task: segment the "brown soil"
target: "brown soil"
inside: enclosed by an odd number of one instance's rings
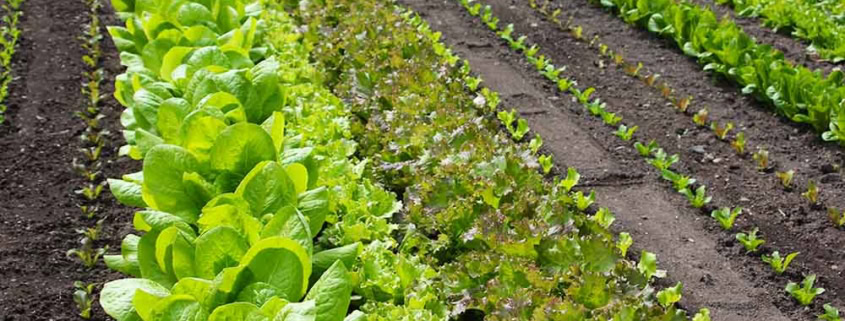
[[[694,310],[703,307],[711,308],[715,320],[815,320],[814,313],[821,310],[821,303],[832,302],[836,306],[844,306],[845,231],[834,229],[822,208],[811,208],[800,194],[803,190],[785,191],[772,173],[759,173],[749,156],[738,158],[728,143],[718,141],[710,131],[694,126],[690,116],[674,111],[658,91],[612,67],[600,68],[596,51],[546,21],[524,1],[494,0],[484,2],[492,5],[503,26],[513,23],[518,34],[525,34],[543,48],[540,53],[550,57],[558,66],[567,65],[564,75],[578,81],[581,87],[597,87],[597,97],[608,103],[608,110],[622,114],[624,123],[640,125],[635,138],[644,141],[654,139],[668,152],[682,155],[676,170],[691,175],[706,185],[714,200],[706,210],[694,210],[628,145],[611,134],[613,130],[585,113],[584,108],[562,95],[476,19],[470,16],[453,0],[428,1],[404,0],[405,4],[421,14],[463,58],[469,59],[475,71],[482,75],[487,86],[502,93],[505,108],[517,108],[546,142],[546,150],[554,154],[557,167],[574,166],[580,170],[585,186],[597,189],[600,206],[609,206],[617,215],[617,229],[630,232],[639,248],[655,252],[670,276],[662,285],[683,281],[686,289],[682,306]],[[646,68],[657,72],[682,94],[694,96],[692,112],[706,105],[713,119],[723,123],[731,120],[748,138],[751,152],[763,145],[770,151],[777,170],[796,169],[796,189],[803,189],[810,178],[821,183],[823,203],[841,207],[845,194],[841,173],[833,169],[843,161],[840,147],[822,143],[814,132],[773,115],[770,109],[743,96],[735,86],[701,71],[701,67],[670,44],[628,24],[583,0],[560,3],[564,16],[573,15],[573,24],[583,26],[586,40],[596,34],[613,49],[621,49],[628,61],[642,61]],[[758,226],[767,242],[762,248],[762,253],[801,251],[785,276],[776,276],[756,255],[747,255],[732,233]],[[782,290],[788,281],[798,282],[808,273],[816,273],[827,292],[818,298],[808,312],[798,305]],[[723,231],[709,215],[712,206],[741,206],[745,209],[731,233]]]
[[[66,250],[77,247],[81,237],[74,230],[94,225],[96,219],[84,219],[77,206],[81,198],[73,193],[84,181],[71,168],[72,159],[81,157],[79,136],[85,127],[72,113],[84,107],[81,91],[83,66],[82,59],[83,51],[77,38],[82,32],[82,26],[88,19],[84,1],[27,0],[23,3],[22,38],[14,58],[15,76],[10,92],[8,119],[0,128],[0,224],[0,314],[0,320],[79,320],[72,298],[72,281],[99,282],[118,277],[115,273],[109,272],[102,263],[92,270],[87,270],[75,259],[65,257]],[[110,133],[107,147],[102,154],[104,177],[119,177],[121,173],[131,172],[138,164],[117,158],[116,151],[123,141],[119,126],[119,114],[122,109],[110,95],[114,76],[120,69],[117,53],[109,40],[103,41],[106,76],[101,91],[109,94],[102,106],[105,127]],[[107,217],[99,246],[109,245],[113,254],[119,247],[120,237],[129,232],[130,211],[126,207],[118,206],[105,191],[99,217]],[[116,23],[109,8],[101,14],[106,24]],[[93,320],[106,320],[105,315],[95,306]]]

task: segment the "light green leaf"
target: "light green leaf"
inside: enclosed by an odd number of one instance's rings
[[[245,238],[235,230],[226,226],[218,226],[199,236],[196,241],[195,265],[197,276],[206,279],[212,279],[225,268],[230,267],[237,266],[242,258],[249,249],[249,246]]]
[[[211,150],[211,166],[213,170],[232,173],[237,175],[244,176],[258,164],[263,161],[274,161],[277,157],[272,139],[260,126],[248,123],[240,123],[228,127],[224,131],[220,133]]]
[[[343,262],[337,260],[320,278],[314,285],[306,297],[306,300],[314,300],[316,305],[316,321],[342,321],[346,315],[349,304],[353,286],[347,274],[348,271]]]
[[[265,214],[274,213],[284,206],[296,206],[297,202],[296,193],[296,187],[293,181],[289,177],[287,171],[277,162],[265,161],[256,165],[246,176],[235,191],[235,195],[242,197],[250,205],[250,209],[255,217],[261,217]]]
[[[140,318],[136,312],[132,302],[134,296],[137,290],[142,290],[145,292],[161,297],[167,297],[170,293],[168,289],[151,280],[134,278],[123,279],[107,282],[104,286],[101,292],[99,301],[105,312],[118,321],[140,321]]]
[[[308,278],[311,273],[311,261],[306,249],[293,240],[280,237],[271,237],[260,241],[252,247],[242,259],[243,263],[253,275],[254,280],[270,284],[282,290],[285,295],[280,297],[289,301],[298,301],[306,292],[308,285]]]

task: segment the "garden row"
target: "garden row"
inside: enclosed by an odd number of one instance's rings
[[[498,94],[478,86],[482,80],[471,75],[469,65],[453,55],[419,17],[387,1],[367,0],[284,7],[287,3],[248,3],[237,1],[209,8],[203,1],[175,3],[170,7],[143,2],[113,1],[127,25],[109,29],[128,71],[117,77],[115,97],[126,107],[122,120],[126,142],[123,154],[143,161],[143,171],[108,181],[114,195],[125,204],[142,208],[132,220],[137,233],[126,236],[120,254],[104,257],[110,267],[133,277],[106,283],[99,302],[115,320],[221,320],[236,319],[265,320],[390,320],[439,319],[481,313],[488,319],[685,319],[686,313],[676,307],[682,285],[656,291],[649,283],[661,275],[654,255],[643,251],[637,263],[626,258],[631,236],[608,231],[614,219],[609,209],[590,210],[595,194],[572,190],[579,178],[572,168],[564,179],[546,180],[539,171],[549,172],[550,156],[536,154],[543,141],[538,135],[527,141],[527,123],[507,112],[496,115]],[[404,204],[380,184],[403,196]],[[694,320],[709,320],[705,309]],[[500,131],[502,124],[512,136]]]

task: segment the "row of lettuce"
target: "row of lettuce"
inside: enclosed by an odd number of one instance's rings
[[[769,104],[779,114],[795,122],[807,124],[822,134],[822,138],[829,141],[845,142],[845,88],[840,85],[845,77],[845,73],[837,69],[824,76],[821,71],[811,71],[802,66],[796,66],[785,59],[783,53],[765,44],[759,44],[730,19],[718,19],[713,11],[686,1],[662,0],[602,0],[596,2],[615,11],[626,22],[638,25],[672,41],[687,55],[696,58],[705,69],[730,80],[742,87],[742,92]]]
[[[106,265],[131,277],[106,283],[99,300],[106,313],[118,320],[436,320],[480,314],[491,320],[686,319],[686,312],[677,308],[681,285],[657,292],[649,283],[660,274],[653,254],[643,251],[638,263],[625,258],[632,239],[608,231],[614,216],[606,208],[587,214],[594,197],[572,189],[579,179],[573,169],[565,179],[546,180],[540,175],[536,144],[515,143],[501,131],[494,114],[499,96],[486,89],[476,90],[479,79],[471,76],[468,64],[459,61],[420,18],[386,0],[344,0],[327,2],[263,1],[112,1],[126,25],[108,28],[127,71],[116,78],[115,97],[126,108],[121,118],[126,142],[121,154],[143,161],[143,171],[108,181],[113,194],[123,203],[140,208],[132,220],[136,233],[125,236],[120,254],[105,256]],[[705,309],[695,320],[709,320]]]
[[[777,31],[788,31],[795,37],[809,42],[808,51],[816,53],[822,58],[838,63],[845,59],[845,25],[838,21],[836,16],[832,15],[816,0],[716,0],[717,3],[732,5],[738,15],[745,17],[762,17],[765,26],[772,28]]]

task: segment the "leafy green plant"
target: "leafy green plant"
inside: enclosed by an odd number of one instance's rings
[[[778,177],[780,181],[782,186],[787,189],[791,189],[792,188],[792,184],[795,172],[794,170],[787,170],[789,171],[781,172],[779,171],[775,173],[777,177]]]
[[[542,155],[538,158],[538,162],[540,163],[542,170],[544,174],[548,174],[551,170],[553,166],[552,156],[550,155]]]
[[[816,274],[810,274],[802,281],[801,286],[793,282],[788,283],[785,289],[800,305],[805,306],[810,305],[815,297],[825,292],[825,288],[817,288],[813,287],[816,278]]]
[[[648,160],[648,163],[656,168],[661,171],[669,169],[671,166],[679,161],[679,155],[675,154],[670,156],[661,148],[659,148],[653,152],[654,157]]]
[[[505,111],[502,111],[498,112],[497,117],[506,128],[509,132],[513,133],[514,131],[513,124],[515,120],[516,122],[516,111],[517,110],[513,109],[509,112]]]
[[[614,133],[616,136],[625,141],[630,141],[635,133],[639,127],[635,125],[635,126],[630,127],[630,128],[623,124],[621,124]]]
[[[837,227],[841,227],[845,226],[845,212],[841,212],[835,207],[828,207],[827,212],[828,210],[828,215],[832,223]]]
[[[693,321],[711,321],[709,309],[705,308],[701,308],[699,312],[695,314],[692,320]]]
[[[745,148],[746,144],[746,140],[744,132],[739,132],[731,143],[731,145],[738,155],[744,155],[746,151]]]
[[[633,240],[629,233],[625,232],[621,232],[620,234],[619,232],[618,240],[616,244],[617,250],[618,248],[622,257],[626,256],[628,250],[633,243]]]
[[[641,252],[640,259],[637,265],[638,270],[647,280],[651,280],[654,277],[658,278],[662,278],[666,276],[666,270],[659,270],[657,267],[657,256],[653,253],[643,250]]]
[[[640,62],[638,62],[637,65],[633,65],[629,64],[624,67],[626,73],[630,76],[634,77],[638,77],[639,75],[640,70],[643,68],[643,64]]]
[[[736,234],[736,240],[740,242],[745,248],[747,253],[751,253],[756,252],[761,245],[765,243],[765,240],[757,236],[759,229],[755,227],[750,231],[746,233],[742,232]]]
[[[95,200],[100,196],[102,192],[105,185],[104,183],[97,184],[89,183],[82,188],[76,191],[75,190],[76,194],[82,195],[85,199],[90,201]]]
[[[588,104],[590,100],[590,96],[595,92],[595,88],[591,87],[589,87],[582,92],[578,88],[572,87],[571,89],[570,87],[570,92],[574,95],[578,102],[582,104],[582,105],[586,105]]]
[[[675,286],[667,288],[658,292],[657,295],[658,301],[664,308],[668,308],[681,300],[683,287],[681,282],[678,282]]]
[[[580,179],[580,175],[575,168],[569,167],[567,170],[567,174],[565,178],[559,182],[559,185],[564,188],[565,192],[570,192],[575,185],[577,185]]]
[[[586,197],[582,191],[577,191],[575,194],[576,207],[580,210],[584,210],[594,203],[596,198],[595,191],[591,191],[589,195]]]
[[[614,214],[606,207],[602,207],[590,218],[601,226],[605,228],[609,228],[615,220]]]
[[[840,316],[839,310],[829,304],[824,304],[823,307],[825,313],[817,316],[819,320],[830,321],[842,321],[841,317]]]
[[[785,257],[781,257],[779,251],[774,251],[771,256],[765,255],[762,256],[762,260],[770,265],[777,274],[783,274],[786,270],[792,261],[800,252],[794,252],[789,254]]]
[[[668,169],[664,169],[662,172],[662,178],[669,181],[673,183],[673,186],[677,192],[685,189],[692,184],[693,184],[697,181],[693,178],[680,174],[674,172]]]
[[[659,146],[657,145],[656,141],[652,139],[647,145],[645,145],[640,142],[636,142],[635,141],[634,146],[640,155],[644,157],[650,157],[654,152],[658,150]]]
[[[600,115],[601,116],[604,123],[608,125],[613,126],[620,122],[623,118],[615,113],[608,112],[604,110],[603,109]]]
[[[819,201],[819,189],[815,182],[813,180],[809,180],[807,190],[806,192],[802,193],[802,196],[812,205],[817,205]]]
[[[765,170],[769,169],[769,153],[766,149],[758,148],[758,150],[752,155],[752,159],[757,162],[757,169],[761,171],[765,171]]]
[[[721,227],[726,230],[730,230],[732,227],[738,215],[741,213],[742,209],[741,207],[737,207],[733,209],[726,207],[725,207],[711,211],[711,217],[715,218],[719,222]]]
[[[518,141],[522,140],[523,137],[527,134],[530,129],[528,125],[526,120],[522,118],[520,118],[517,122],[517,126],[511,133],[515,140]]]
[[[679,99],[675,99],[673,102],[676,108],[683,113],[686,113],[693,98],[692,96],[687,96],[687,97]]]
[[[530,140],[529,144],[529,148],[532,152],[536,154],[542,146],[543,144],[543,140],[540,134],[535,134],[535,136]]]
[[[691,205],[696,208],[701,208],[712,200],[712,197],[706,195],[706,188],[703,184],[693,191],[689,188],[681,189],[680,193],[686,196]]]
[[[693,115],[693,122],[699,126],[704,126],[708,123],[709,113],[707,109],[703,108],[699,110]]]
[[[93,227],[89,227],[81,229],[77,229],[76,232],[93,241],[97,241],[99,239],[105,219],[104,218],[97,221]]]
[[[728,122],[724,127],[716,122],[712,122],[714,123],[711,123],[711,128],[716,136],[721,140],[725,140],[729,132],[734,128],[734,124],[732,122]]]
[[[79,248],[73,249],[68,250],[66,254],[69,257],[75,257],[86,267],[90,269],[94,267],[100,259],[106,252],[108,250],[108,246],[101,248],[95,248],[93,242],[90,238],[85,237],[80,241],[81,245]]]
[[[78,313],[79,316],[84,319],[90,319],[91,315],[91,308],[94,300],[94,296],[93,292],[96,285],[95,283],[86,284],[80,281],[75,281],[73,284],[75,289],[73,293],[73,300],[77,307]]]

